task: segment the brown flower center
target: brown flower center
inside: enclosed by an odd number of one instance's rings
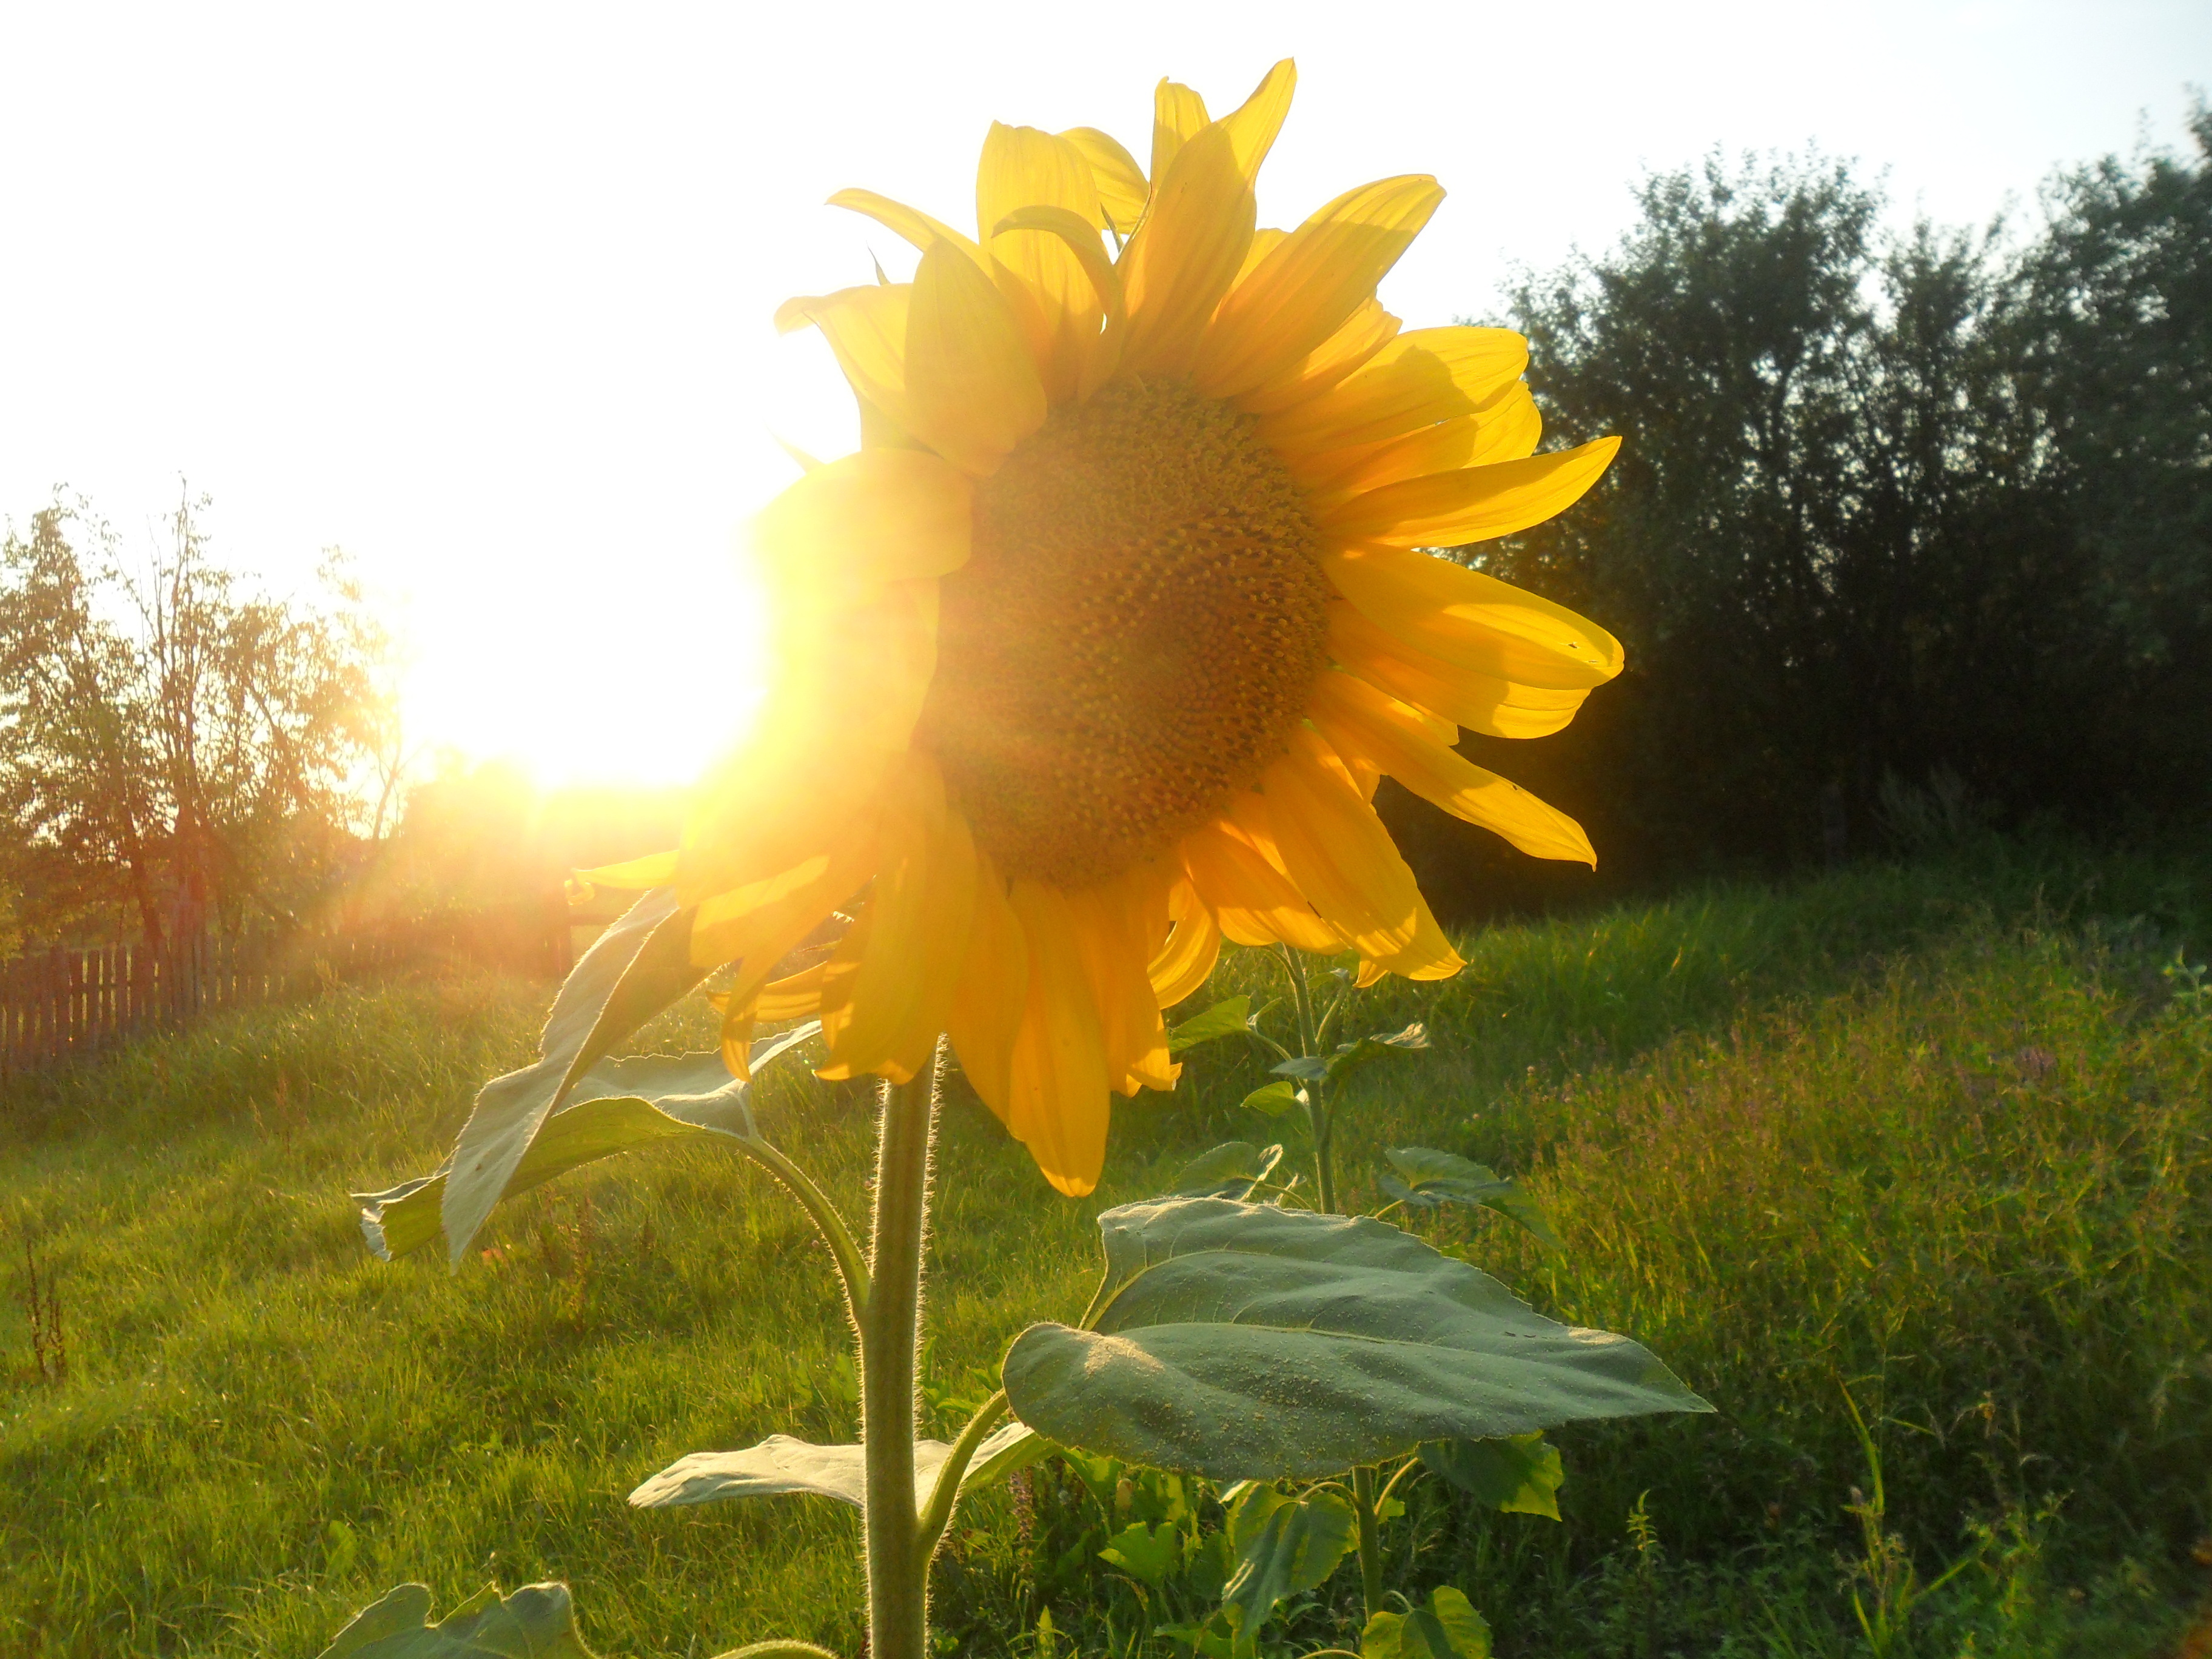
[[[1094,884],[1169,847],[1283,753],[1324,661],[1328,585],[1317,562],[1318,541],[1298,489],[1246,416],[1177,381],[1130,379],[1056,411],[978,490],[973,557],[943,583],[939,663],[921,730],[981,845],[1005,871],[1072,888]]]

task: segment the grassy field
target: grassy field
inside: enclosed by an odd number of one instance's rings
[[[1345,1166],[1364,1182],[1380,1148],[1418,1139],[1522,1174],[1552,1210],[1563,1251],[1457,1219],[1417,1224],[1558,1316],[1638,1335],[1720,1408],[1718,1416],[1565,1431],[1564,1522],[1467,1511],[1420,1484],[1390,1537],[1403,1583],[1457,1583],[1490,1618],[1504,1655],[1834,1654],[1868,1652],[1852,1598],[1872,1612],[1964,1562],[1913,1613],[1888,1653],[2151,1655],[2174,1651],[2212,1557],[2212,1007],[2162,965],[2212,945],[2212,864],[1990,846],[1941,862],[1850,871],[1789,887],[1726,886],[1595,915],[1494,928],[1468,942],[1470,970],[1443,988],[1377,987],[1361,1012],[1373,1030],[1425,1018],[1436,1048],[1372,1079],[1349,1111]],[[609,1656],[703,1656],[775,1633],[858,1647],[854,1517],[811,1498],[637,1515],[623,1494],[677,1455],[783,1432],[849,1438],[855,1412],[831,1275],[801,1217],[737,1158],[689,1146],[599,1165],[507,1207],[465,1272],[369,1257],[344,1194],[427,1170],[450,1141],[481,1079],[527,1058],[545,988],[464,978],[347,990],[141,1046],[0,1101],[0,1284],[21,1290],[27,1249],[58,1302],[66,1357],[34,1352],[23,1304],[0,1305],[0,1655],[313,1654],[354,1608],[398,1580],[425,1580],[444,1606],[488,1581],[570,1580],[592,1644]],[[1121,1110],[1100,1193],[1062,1201],[957,1085],[940,1144],[928,1389],[942,1430],[1025,1322],[1079,1311],[1090,1293],[1097,1210],[1156,1190],[1182,1159],[1216,1140],[1280,1133],[1235,1105],[1264,1073],[1256,1059],[1224,1043],[1195,1052],[1181,1091]],[[1022,1495],[994,1493],[963,1517],[938,1587],[949,1651],[1036,1655],[1040,1613],[1082,1654],[1135,1651],[1145,1612],[1138,1589],[1092,1561],[1101,1517],[1080,1483],[1049,1471]],[[872,1123],[866,1093],[786,1073],[763,1085],[763,1121],[858,1212]],[[1287,1626],[1288,1652],[1352,1635],[1349,1570]],[[1873,1528],[1847,1508],[1875,1486],[1845,1393],[1871,1424],[1887,1507]],[[703,1009],[659,1022],[648,1047],[700,1047]],[[1215,992],[1270,991],[1267,961],[1225,963]]]

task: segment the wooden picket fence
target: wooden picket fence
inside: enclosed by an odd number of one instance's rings
[[[509,916],[486,928],[463,918],[404,927],[240,939],[196,938],[153,950],[126,945],[100,950],[51,949],[0,963],[0,1085],[28,1070],[92,1054],[147,1029],[179,1029],[218,1009],[301,998],[340,981],[378,976],[439,957],[472,959],[516,970],[559,975],[569,966],[569,927],[565,912],[517,930]]]

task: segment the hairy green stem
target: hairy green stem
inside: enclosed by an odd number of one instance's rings
[[[1379,1504],[1376,1492],[1376,1471],[1369,1467],[1353,1470],[1354,1507],[1358,1523],[1358,1544],[1364,1609],[1369,1619],[1382,1609],[1383,1590],[1380,1536]]]
[[[865,1530],[871,1659],[927,1659],[927,1561],[916,1548],[919,1528],[915,1475],[917,1352],[931,1147],[935,1113],[938,1065],[934,1062],[908,1082],[884,1089],[866,1307],[860,1320],[862,1424],[865,1463]]]

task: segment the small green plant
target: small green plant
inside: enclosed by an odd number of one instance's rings
[[[1931,1581],[1923,1583],[1905,1539],[1887,1528],[1887,1498],[1880,1448],[1848,1388],[1842,1394],[1867,1464],[1869,1484],[1866,1489],[1855,1488],[1846,1510],[1859,1522],[1862,1554],[1853,1565],[1852,1607],[1875,1659],[1909,1652],[1909,1634],[1913,1614],[1924,1601],[1978,1561],[1983,1551],[1978,1547],[1958,1558]]]
[[[25,1278],[20,1299],[27,1320],[31,1364],[26,1375],[40,1383],[58,1384],[67,1378],[68,1356],[58,1287],[51,1267],[42,1279],[28,1228],[23,1231]]]

